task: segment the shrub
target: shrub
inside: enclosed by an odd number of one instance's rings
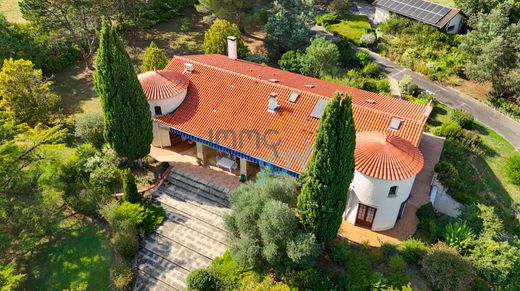
[[[75,137],[79,138],[80,140],[84,140],[92,144],[95,148],[100,149],[104,143],[103,130],[103,114],[100,112],[91,112],[82,114],[76,118],[75,127]]]
[[[341,18],[336,15],[331,13],[326,13],[320,15],[315,18],[316,24],[320,26],[326,26],[332,24],[339,23]]]
[[[142,224],[140,225],[146,234],[151,234],[157,227],[159,225],[164,221],[166,214],[164,208],[155,206],[151,203],[147,203],[143,205],[145,210],[144,214],[144,218]]]
[[[460,136],[461,132],[462,129],[460,125],[455,122],[451,121],[448,121],[443,123],[440,127],[434,128],[433,133],[439,136],[445,137],[448,139],[454,139]]]
[[[442,243],[438,243],[432,247],[431,252],[427,254],[421,262],[422,267],[422,271],[427,280],[431,283],[434,288],[442,291],[461,290],[468,290],[473,280],[474,272],[470,263],[456,251]]]
[[[459,140],[461,145],[467,149],[467,150],[476,154],[481,154],[481,139],[479,134],[475,132],[470,130],[462,129],[461,134]]]
[[[340,62],[342,67],[348,67],[352,68],[356,66],[356,62],[354,52],[351,46],[347,40],[342,39],[335,43],[338,48],[340,56]]]
[[[250,268],[244,267],[239,265],[233,260],[232,255],[230,251],[226,251],[222,257],[218,257],[213,260],[211,266],[220,273],[220,278],[224,281],[232,282],[237,283],[243,278],[251,274],[252,272]]]
[[[118,178],[117,173],[118,171],[116,165],[108,162],[102,162],[97,165],[89,175],[89,182],[92,186],[95,191],[101,193],[113,193],[113,190]]]
[[[400,287],[406,284],[408,280],[407,279],[407,268],[406,263],[403,258],[398,255],[392,255],[389,259],[387,266],[387,272],[386,277],[391,285],[396,287]]]
[[[412,237],[404,241],[399,245],[399,249],[401,256],[411,263],[418,264],[423,257],[425,256],[429,249],[428,245],[422,241],[418,239]]]
[[[357,250],[351,250],[350,253],[343,262],[345,268],[345,272],[348,274],[352,281],[352,284],[362,289],[366,289],[370,286],[372,274],[372,264],[369,257],[364,252]]]
[[[138,192],[135,180],[135,178],[130,169],[126,169],[122,171],[123,189],[123,201],[129,202],[132,203],[138,203],[141,201],[141,197]]]
[[[227,36],[235,36],[237,39],[237,52],[239,58],[242,58],[247,54],[248,50],[243,41],[241,35],[240,31],[237,25],[223,19],[217,19],[205,33],[204,40],[202,45],[205,54],[227,54]]]
[[[254,53],[248,52],[244,58],[244,59],[248,61],[257,63],[262,64],[267,63],[269,60],[268,55],[264,53]]]
[[[139,226],[143,221],[145,218],[145,210],[143,206],[137,203],[124,202],[117,208],[116,213],[116,215],[123,220],[129,221],[133,223],[135,226]]]
[[[149,46],[146,50],[143,57],[142,71],[145,72],[155,70],[153,69],[162,70],[168,63],[168,59],[165,52],[162,50],[152,41]]]
[[[284,70],[297,73],[300,73],[302,69],[302,63],[305,56],[306,55],[299,51],[295,51],[291,50],[292,51],[288,51],[283,54],[278,62],[279,66]]]
[[[421,222],[429,220],[436,219],[437,217],[433,206],[431,203],[427,203],[419,208],[416,212],[416,215]]]
[[[332,261],[339,264],[343,264],[347,259],[349,255],[351,249],[347,242],[345,242],[341,241],[333,246],[330,252],[330,257]]]
[[[137,230],[133,222],[129,221],[121,221],[117,227],[114,234],[114,245],[116,250],[122,257],[128,261],[131,261],[137,255],[139,247],[138,235]]]
[[[441,161],[435,165],[434,169],[438,176],[439,181],[444,185],[447,186],[450,179],[456,179],[458,176],[458,172],[454,165],[447,161]]]
[[[332,0],[327,8],[327,10],[331,13],[340,17],[341,17],[347,14],[349,10],[349,1],[347,0]]]
[[[112,284],[113,289],[117,291],[123,291],[132,290],[133,284],[135,278],[135,274],[130,265],[125,263],[120,263],[112,267],[110,271]]]
[[[380,75],[379,69],[377,64],[375,63],[369,63],[364,67],[362,71],[364,76],[370,78],[378,78]]]
[[[397,254],[398,254],[398,251],[396,246],[392,244],[385,242],[383,244],[382,242],[380,249],[385,257],[388,258]]]
[[[371,48],[375,46],[377,38],[375,34],[373,33],[365,33],[367,34],[363,34],[360,38],[360,44],[368,48]]]
[[[322,270],[315,268],[309,268],[304,270],[290,270],[284,273],[282,280],[292,287],[290,290],[311,290],[351,290],[349,280],[344,276],[339,276],[333,273],[326,273]],[[274,290],[272,289],[263,289],[266,290]]]
[[[160,166],[160,170],[161,174],[165,172],[170,166],[171,165],[167,162],[161,162]]]
[[[452,222],[447,225],[445,230],[444,237],[446,244],[464,254],[473,241],[474,235],[469,227],[463,223],[456,222]]]
[[[506,165],[505,170],[506,168],[506,173],[511,182],[516,185],[520,185],[520,155],[515,155],[517,156],[510,157],[507,162]]]
[[[450,111],[449,117],[450,121],[453,121],[460,125],[462,128],[466,128],[471,125],[474,119],[472,115],[468,112],[461,109],[454,109]]]
[[[104,204],[107,201],[111,199],[110,196],[98,193],[89,189],[82,189],[77,192],[67,196],[67,200],[70,204],[74,210],[89,216],[94,217],[98,215],[98,208],[100,204]]]
[[[355,58],[358,64],[358,66],[363,67],[364,67],[370,63],[371,62],[371,58],[369,53],[363,50],[360,50],[360,51],[356,53]]]
[[[221,283],[215,271],[208,269],[196,269],[189,274],[186,281],[187,285],[187,290],[200,291],[209,291],[220,290]]]
[[[402,93],[411,96],[416,96],[418,93],[419,88],[418,87],[414,82],[412,78],[408,75],[403,78],[403,79],[399,81],[399,86]]]
[[[106,220],[109,225],[114,228],[118,220],[117,213],[117,209],[119,205],[118,201],[111,199],[111,200],[99,206],[99,210],[98,211],[102,218]]]

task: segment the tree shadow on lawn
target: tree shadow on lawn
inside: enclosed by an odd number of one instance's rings
[[[53,81],[56,92],[62,97],[61,104],[65,114],[73,114],[85,112],[100,111],[101,109],[99,101],[93,85],[92,72],[85,70],[84,62],[79,61],[62,71],[55,74]]]
[[[88,290],[110,290],[109,269],[111,265],[112,257],[111,244],[105,232],[101,229],[94,225],[88,225],[80,222],[75,225],[42,248],[33,258],[26,286],[28,290],[62,290],[77,287],[88,287]]]

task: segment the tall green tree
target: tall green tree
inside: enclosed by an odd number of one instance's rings
[[[240,27],[242,27],[242,19],[245,15],[246,11],[252,7],[252,0],[200,0],[198,5],[195,6],[197,11],[203,13],[209,13],[213,14],[216,18],[224,19],[236,23]]]
[[[226,20],[216,20],[211,26],[205,33],[203,44],[204,54],[227,54],[227,36],[235,36],[237,39],[237,43],[238,57],[243,58],[247,55],[248,50],[243,41],[241,35],[240,31],[237,25],[230,22]]]
[[[138,203],[141,201],[141,197],[139,195],[136,184],[135,178],[130,169],[125,169],[122,174],[123,186],[123,200],[132,203]]]
[[[466,73],[470,79],[482,82],[488,81],[493,84],[493,96],[515,95],[520,101],[520,23],[513,22],[513,15],[514,5],[512,1],[506,1],[496,6],[489,14],[480,13],[474,19],[472,27],[473,29],[462,38],[461,48],[470,54],[469,60],[466,66]]]
[[[13,114],[9,115],[20,123],[26,123],[33,126],[39,123],[45,123],[49,122],[55,109],[56,104],[61,100],[60,96],[54,93],[52,89],[52,83],[43,79],[42,71],[34,68],[33,62],[21,59],[16,60],[10,59],[5,59],[0,72],[0,107]]]
[[[325,75],[331,75],[335,74],[339,71],[340,63],[339,59],[340,55],[338,48],[335,44],[322,37],[313,40],[310,46],[306,48],[306,54],[303,59],[301,72],[305,74],[314,77],[319,77]]]
[[[143,157],[150,152],[150,144],[153,138],[151,114],[146,97],[134,71],[132,62],[125,48],[124,42],[107,21],[103,19],[99,48],[96,60],[96,70],[94,74],[94,82],[97,93],[100,97],[104,116],[104,139],[115,151],[118,155],[133,161]]]
[[[317,130],[313,152],[308,164],[302,176],[302,189],[298,199],[298,208],[300,219],[306,230],[315,234],[317,241],[321,243],[334,239],[341,224],[343,213],[345,209],[348,196],[348,188],[353,178],[354,166],[355,132],[351,106],[351,97],[346,97],[341,101],[340,93],[336,93],[334,97],[329,101],[325,109],[319,126]]]
[[[313,9],[311,5],[312,1],[304,0],[275,0],[274,5],[273,12],[268,19],[264,29],[266,33],[265,44],[269,54],[270,59],[274,61],[278,60],[282,54],[290,50],[297,50],[307,46],[310,32],[309,28],[312,21],[312,17],[311,13]]]
[[[152,41],[146,51],[143,57],[143,65],[142,70],[143,72],[150,71],[156,69],[164,69],[168,63],[168,59],[166,53],[162,50]]]

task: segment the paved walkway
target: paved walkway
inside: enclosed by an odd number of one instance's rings
[[[520,150],[520,123],[508,117],[485,104],[476,100],[469,96],[460,93],[450,88],[444,87],[433,81],[428,80],[421,75],[403,67],[383,57],[376,53],[369,51],[372,58],[381,68],[390,77],[401,80],[408,74],[421,89],[430,91],[437,100],[452,107],[462,109],[472,113],[475,118],[496,131],[509,141],[519,152]]]
[[[184,290],[186,286],[185,281],[189,273],[195,269],[209,266],[212,260],[216,257],[221,256],[228,247],[226,240],[226,231],[224,225],[223,216],[229,209],[229,202],[227,198],[227,189],[175,168],[170,174],[165,182],[154,195],[155,200],[165,208],[167,216],[165,222],[151,235],[145,238],[141,243],[141,250],[137,257],[137,263],[138,275],[135,286],[135,290]]]
[[[372,246],[380,246],[382,242],[397,244],[406,239],[415,233],[419,221],[415,214],[417,209],[428,202],[430,186],[434,173],[434,167],[440,158],[444,144],[444,139],[424,132],[419,147],[424,156],[425,162],[424,168],[419,173],[416,177],[411,192],[411,197],[407,204],[403,215],[394,228],[387,231],[377,232],[367,229],[355,226],[346,221],[342,223],[339,233],[339,235],[357,243],[362,243],[367,242]]]

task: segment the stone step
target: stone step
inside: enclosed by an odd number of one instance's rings
[[[188,214],[171,207],[167,205],[163,204],[162,206],[166,209],[166,219],[176,224],[181,224],[186,226],[196,231],[203,233],[209,234],[213,234],[212,237],[216,240],[223,243],[227,242],[227,230],[218,227],[212,224],[209,224],[204,221],[192,216],[188,215]]]
[[[142,247],[153,252],[174,263],[190,271],[190,272],[202,266],[211,264],[211,260],[207,257],[196,252],[172,240],[158,234],[150,236],[143,240]]]
[[[211,182],[205,180],[199,177],[194,176],[189,173],[171,172],[169,176],[170,179],[176,180],[189,185],[196,188],[209,193],[213,196],[219,197],[223,200],[227,201],[227,194],[229,190]]]
[[[226,207],[230,206],[229,199],[228,201],[227,197],[223,195],[225,194],[219,193],[211,188],[201,184],[189,180],[181,176],[169,176],[166,185],[173,185],[186,190],[187,191],[198,195],[206,199],[214,202]]]
[[[222,217],[225,213],[224,211],[220,211],[207,206],[206,206],[178,197],[176,193],[168,189],[164,189],[162,194],[156,197],[156,201],[158,201],[162,204],[178,210],[192,217],[198,218],[198,219],[222,229],[225,229]]]
[[[230,203],[227,197],[221,197],[221,194],[217,194],[210,188],[205,187],[198,185],[193,185],[177,178],[178,177],[173,177],[168,180],[167,186],[174,186],[182,189],[188,192],[193,193],[205,199],[222,206],[228,208],[230,207]]]
[[[167,291],[176,290],[181,291],[181,289],[177,289],[172,286],[169,285],[162,281],[158,280],[150,275],[138,269],[136,279],[134,286],[134,290],[139,291]]]
[[[203,254],[211,259],[221,256],[228,247],[227,244],[218,241],[212,237],[213,233],[205,234],[196,231],[184,225],[174,223],[168,220],[166,220],[161,227],[156,230],[156,233],[169,238],[173,241],[201,254]]]
[[[208,211],[216,214],[220,216],[224,216],[229,210],[229,208],[223,205],[210,200],[199,194],[195,194],[192,192],[176,185],[164,185],[164,187],[160,190],[175,198],[204,209]]]
[[[141,250],[137,257],[137,268],[143,272],[156,279],[162,281],[166,284],[176,289],[181,290],[185,290],[185,282],[188,275],[189,271],[174,263],[146,249],[141,249]]]

